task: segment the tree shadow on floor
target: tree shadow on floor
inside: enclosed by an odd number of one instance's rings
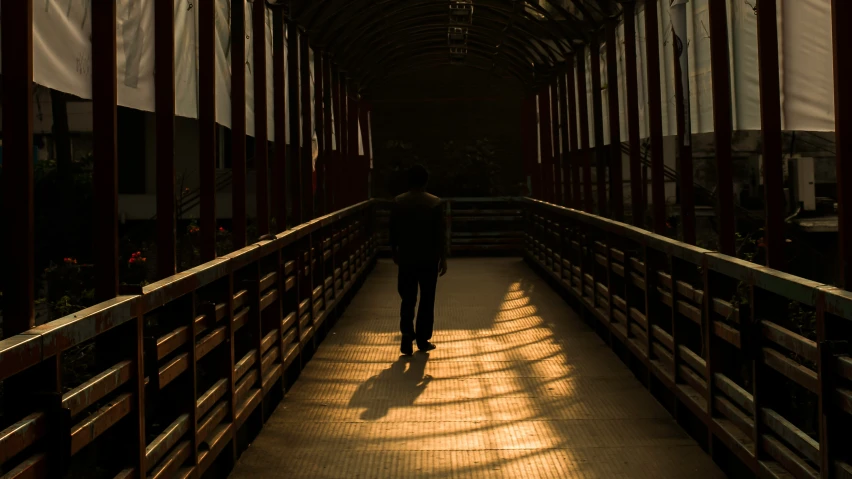
[[[410,407],[423,392],[431,380],[433,376],[423,374],[430,354],[418,352],[412,356],[402,356],[389,367],[377,375],[371,377],[357,388],[349,403],[349,407],[365,409],[360,416],[362,420],[377,420],[386,416],[391,408]]]

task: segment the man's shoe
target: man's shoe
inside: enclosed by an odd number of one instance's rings
[[[428,341],[422,343],[418,343],[418,350],[422,352],[427,352],[436,349],[435,345]]]
[[[400,350],[403,355],[409,356],[413,354],[413,339],[409,338],[410,337],[403,336],[401,343]]]

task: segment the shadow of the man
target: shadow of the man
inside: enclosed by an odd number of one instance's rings
[[[412,356],[402,356],[387,369],[369,379],[359,386],[350,400],[349,407],[365,409],[360,416],[362,420],[376,420],[386,416],[390,409],[394,407],[410,407],[425,389],[432,377],[424,374],[429,355],[425,353],[418,353]]]

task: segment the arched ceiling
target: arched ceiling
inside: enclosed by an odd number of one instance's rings
[[[517,79],[525,88],[533,89],[564,68],[564,59],[573,53],[574,44],[589,42],[606,20],[620,13],[619,3],[628,0],[290,0],[286,14],[307,31],[313,48],[319,48],[332,57],[339,67],[357,82],[361,91],[367,91],[373,82],[398,73],[448,64],[456,64],[487,71],[500,77]]]

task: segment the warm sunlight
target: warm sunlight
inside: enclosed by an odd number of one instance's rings
[[[450,263],[450,273],[439,281],[434,338],[437,350],[407,357],[399,355],[399,301],[395,289],[395,266],[381,261],[338,325],[319,349],[262,434],[242,458],[238,477],[251,477],[252,465],[260,467],[283,450],[288,454],[287,470],[300,477],[355,477],[399,478],[490,477],[671,477],[694,472],[711,460],[684,434],[594,332],[519,259],[461,259]],[[671,455],[672,446],[681,452]]]

